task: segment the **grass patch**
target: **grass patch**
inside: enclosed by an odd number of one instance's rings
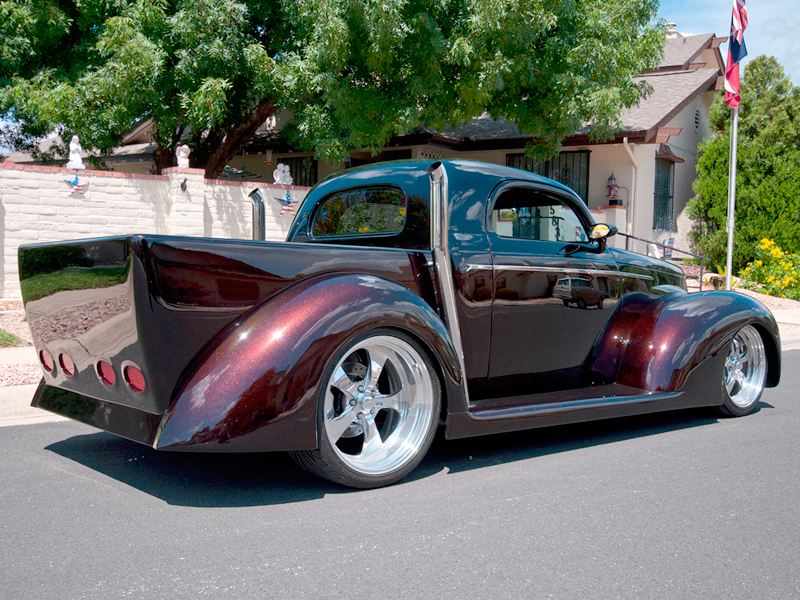
[[[109,287],[125,282],[128,274],[128,266],[116,268],[96,268],[90,269],[70,268],[50,273],[40,274],[21,280],[20,285],[23,298],[28,302],[36,300],[64,290],[77,290]]]
[[[25,344],[25,342],[16,336],[10,333],[0,329],[0,347],[14,347],[21,346]]]

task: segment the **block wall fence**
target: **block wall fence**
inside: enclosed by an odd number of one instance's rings
[[[77,176],[83,192],[74,191],[68,180],[75,180],[76,171],[58,167],[21,165],[6,160],[0,164],[0,286],[0,298],[20,298],[17,257],[19,245],[28,243],[58,241],[141,233],[237,239],[252,239],[252,203],[247,194],[255,187],[261,188],[265,201],[265,237],[269,240],[284,240],[294,216],[288,211],[280,216],[281,206],[276,198],[285,198],[287,190],[292,201],[302,201],[310,187],[269,184],[255,181],[205,180],[203,169],[167,168],[161,176],[89,170],[79,170]]]

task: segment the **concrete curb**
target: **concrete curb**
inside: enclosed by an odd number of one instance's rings
[[[24,385],[0,387],[0,427],[59,421],[65,421],[69,419],[30,406],[31,401],[38,386],[34,385]]]
[[[31,346],[23,347],[0,348],[0,365],[5,364],[23,364],[25,363],[38,364],[37,355],[35,348]]]

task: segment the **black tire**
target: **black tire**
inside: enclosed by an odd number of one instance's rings
[[[570,303],[569,302],[568,300],[564,299],[562,299],[563,305],[566,307],[568,307]]]
[[[598,309],[602,309],[603,307],[603,305],[604,301],[602,297],[598,302],[597,305]]]
[[[364,489],[381,487],[395,483],[410,473],[427,453],[436,433],[441,405],[441,385],[428,353],[410,336],[396,330],[374,329],[355,336],[333,355],[326,366],[319,392],[317,421],[320,437],[318,449],[290,452],[294,460],[312,474],[346,486]]]
[[[735,417],[744,416],[754,411],[757,407],[765,386],[767,370],[767,359],[762,336],[752,325],[746,325],[737,332],[730,344],[723,369],[722,378],[724,402],[718,409],[720,414],[727,417]]]
[[[586,303],[584,299],[582,298],[578,298],[577,303],[578,307],[581,309],[586,309]]]

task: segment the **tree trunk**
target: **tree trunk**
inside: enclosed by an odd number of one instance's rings
[[[197,166],[205,166],[205,178],[212,179],[218,177],[230,160],[242,150],[261,124],[276,111],[270,100],[264,99],[253,110],[247,120],[231,129],[224,132],[224,139],[213,148],[207,145],[206,151],[210,151],[203,165],[198,164]],[[204,152],[200,151],[197,158],[202,160]],[[209,141],[208,137],[204,143]]]
[[[162,174],[162,170],[172,166],[176,166],[177,161],[171,148],[165,148],[158,142],[156,148],[153,153],[153,158],[156,169],[156,174]]]

